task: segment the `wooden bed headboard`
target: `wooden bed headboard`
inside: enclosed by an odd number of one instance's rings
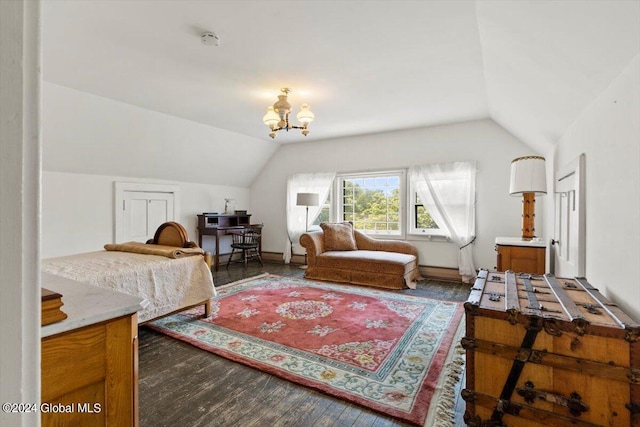
[[[184,248],[200,248],[195,242],[189,240],[187,231],[182,225],[176,222],[170,221],[171,222],[166,222],[159,226],[155,234],[153,239],[149,239],[145,244],[152,244]],[[213,260],[211,252],[204,252],[204,262],[211,268]]]
[[[172,222],[166,222],[159,226],[155,233],[154,238],[147,241],[146,244],[152,244],[184,248],[197,248],[198,246],[195,242],[189,241],[188,234],[185,228],[179,223],[171,221]]]

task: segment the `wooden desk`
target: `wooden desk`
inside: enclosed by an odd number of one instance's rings
[[[198,244],[202,249],[203,245],[202,238],[206,235],[215,237],[215,250],[214,257],[215,271],[219,270],[219,246],[220,236],[229,234],[235,230],[242,230],[248,228],[261,229],[263,225],[251,225],[250,220],[251,214],[202,214],[198,216]],[[262,242],[260,238],[259,248],[259,252],[262,253]]]

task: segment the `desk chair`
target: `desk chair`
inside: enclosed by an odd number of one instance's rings
[[[257,259],[263,267],[260,251],[260,241],[261,237],[260,228],[247,227],[249,228],[228,233],[231,234],[233,239],[231,245],[232,251],[226,266],[228,268],[231,263],[242,263],[246,266],[249,260]],[[242,256],[235,260],[233,258],[236,251]]]

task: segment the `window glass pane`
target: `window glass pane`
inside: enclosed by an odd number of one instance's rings
[[[439,228],[429,213],[424,206],[420,205],[415,205],[416,213],[416,223],[415,227],[419,229],[439,229]]]
[[[401,235],[400,216],[400,208],[401,204],[400,195],[400,175],[388,175],[372,174],[364,177],[348,177],[342,178],[343,193],[348,188],[350,197],[343,197],[342,203],[343,220],[352,220],[356,229],[373,234],[392,234]]]
[[[329,192],[325,201],[320,204],[321,209],[318,215],[314,221],[312,225],[318,225],[324,222],[331,222],[331,192]]]
[[[318,216],[314,222],[313,225],[318,225],[324,222],[326,222],[325,223],[330,221],[330,208],[327,206],[322,208]]]

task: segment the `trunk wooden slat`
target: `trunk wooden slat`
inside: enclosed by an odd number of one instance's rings
[[[570,426],[623,426],[640,427],[640,326],[604,297],[583,278],[568,279],[545,276],[516,274],[510,271],[491,273],[481,270],[466,303],[466,335],[462,342],[467,354],[466,388],[461,392],[466,404],[465,422],[472,427],[497,426],[519,427]],[[514,298],[514,281],[518,298]]]

